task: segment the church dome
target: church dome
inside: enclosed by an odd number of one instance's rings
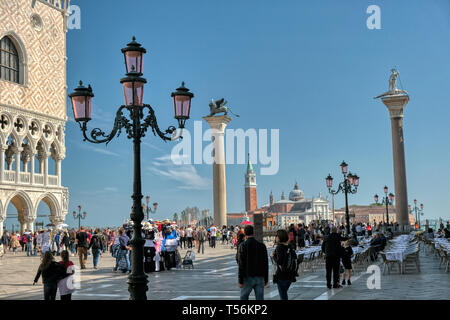
[[[299,189],[298,184],[299,183],[296,183],[293,190],[290,192],[289,196],[289,200],[294,201],[298,201],[304,199],[304,195],[303,191]]]

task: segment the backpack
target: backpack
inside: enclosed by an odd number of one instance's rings
[[[100,239],[98,236],[93,236],[91,240],[92,241],[93,241],[92,247],[95,249],[99,249],[101,248],[101,244]]]
[[[288,273],[293,275],[297,275],[297,263],[298,263],[297,259],[297,255],[294,249],[290,247],[289,246],[287,253],[287,257],[284,262],[284,263],[281,267],[280,265],[280,270],[284,273]]]

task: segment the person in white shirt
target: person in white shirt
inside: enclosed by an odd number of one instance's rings
[[[188,243],[188,248],[192,248],[193,242],[193,230],[190,225],[189,225],[187,229],[186,230],[186,235]]]
[[[217,232],[217,228],[213,224],[210,228],[211,238],[211,247],[214,248],[215,248]]]

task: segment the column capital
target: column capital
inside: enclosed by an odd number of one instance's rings
[[[408,95],[400,94],[397,94],[393,95],[389,95],[387,96],[382,98],[382,101],[388,109],[390,114],[391,119],[402,118],[403,118],[403,115],[404,109],[409,101],[409,97]]]
[[[224,133],[224,131],[227,125],[227,124],[233,119],[225,115],[221,115],[223,116],[213,116],[203,117],[204,120],[210,125],[211,129],[214,129],[219,131],[219,133]]]

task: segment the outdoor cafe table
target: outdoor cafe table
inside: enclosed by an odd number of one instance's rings
[[[444,247],[448,254],[449,253],[450,255],[450,241],[448,239],[442,238],[436,238],[432,241],[434,241],[435,247],[436,249],[440,249],[439,244],[443,247]]]
[[[410,246],[409,241],[413,239],[413,235],[411,234],[409,235],[402,235],[398,237],[391,240],[392,246],[389,250],[385,252],[386,254],[386,258],[389,260],[393,260],[397,261],[402,262],[405,255],[405,254]]]
[[[300,254],[304,254],[305,259],[306,258],[310,258],[311,256],[312,255],[317,256],[320,251],[322,250],[321,247],[322,246],[312,246],[308,248],[304,248],[302,249],[297,251],[297,255]]]

